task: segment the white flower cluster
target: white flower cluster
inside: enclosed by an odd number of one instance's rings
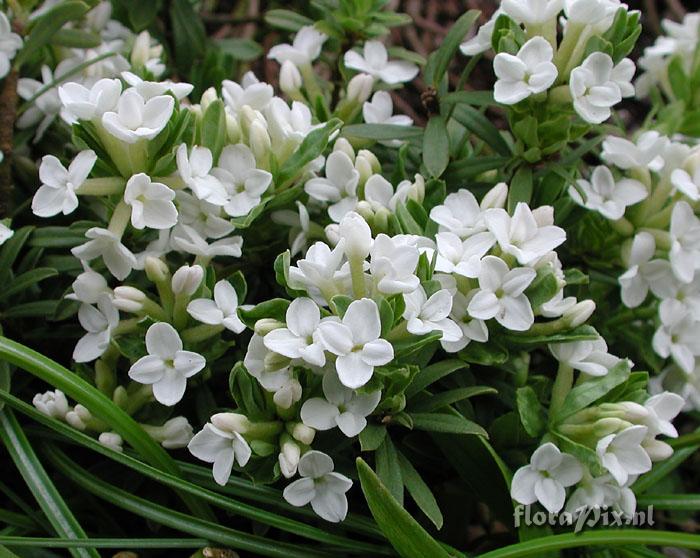
[[[627,58],[615,62],[609,54],[600,51],[592,52],[583,58],[589,38],[604,34],[611,26],[618,10],[628,8],[617,0],[504,0],[489,22],[480,28],[475,36],[461,45],[462,54],[473,56],[490,49],[496,21],[499,17],[507,16],[517,24],[524,26],[527,38],[516,53],[500,52],[494,57],[493,66],[497,79],[494,89],[494,100],[505,105],[513,105],[533,96],[546,99],[545,92],[550,91],[550,101],[564,99],[573,103],[573,108],[584,121],[594,124],[602,123],[611,116],[611,108],[625,97],[633,96],[635,91],[631,82],[635,69],[634,63]],[[563,26],[563,38],[557,43],[557,23]]]
[[[663,359],[671,358],[671,363],[662,376],[669,376],[668,388],[687,396],[695,390],[700,374],[696,360],[700,353],[700,276],[698,263],[700,256],[700,223],[695,208],[700,196],[700,151],[670,139],[654,131],[640,133],[636,141],[610,136],[603,142],[602,159],[610,166],[596,166],[588,180],[580,179],[568,189],[571,197],[579,204],[602,215],[625,237],[620,253],[620,261],[625,271],[619,275],[622,302],[629,308],[636,309],[647,303],[658,306],[657,328],[652,340],[652,348]]]
[[[564,509],[573,515],[585,509],[598,508],[615,509],[627,516],[633,516],[636,506],[636,498],[630,487],[640,475],[651,470],[652,462],[668,458],[673,451],[668,444],[655,438],[660,435],[677,437],[677,432],[671,422],[680,411],[684,403],[681,396],[666,392],[651,397],[642,405],[632,402],[608,403],[586,409],[559,427],[560,432],[589,447],[593,462],[584,463],[572,454],[562,452],[553,442],[546,442],[533,453],[529,464],[517,470],[511,483],[511,495],[517,502],[527,505],[539,502],[552,514]],[[571,489],[567,499],[567,488]]]

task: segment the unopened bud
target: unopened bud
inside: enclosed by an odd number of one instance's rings
[[[562,319],[568,323],[569,327],[573,328],[581,325],[588,320],[595,310],[596,306],[592,300],[585,300],[579,302],[563,313]]]
[[[168,266],[160,259],[149,255],[145,260],[144,269],[147,276],[150,281],[157,283],[164,281],[168,278],[169,274]]]
[[[189,296],[193,295],[199,287],[204,276],[204,269],[199,265],[184,265],[175,272],[172,277],[171,285],[173,293],[177,295],[182,294]]]
[[[378,159],[374,153],[366,149],[362,149],[358,151],[357,156],[366,160],[370,165],[371,169],[373,173],[381,173],[381,164]]]
[[[226,120],[226,127],[228,142],[234,144],[239,142],[241,137],[241,127],[237,118],[232,114],[227,111],[225,116]]]
[[[131,62],[133,66],[139,66],[144,67],[150,58],[151,45],[150,47],[151,37],[148,31],[142,31],[135,39],[131,53]]]
[[[333,152],[337,151],[344,152],[353,162],[355,159],[355,152],[352,146],[349,141],[345,138],[341,137],[336,140],[333,147]]]
[[[306,445],[311,445],[314,439],[316,431],[312,428],[302,423],[296,423],[291,430],[291,434],[294,439]]]
[[[284,323],[278,320],[271,318],[264,318],[257,321],[254,326],[254,332],[258,335],[263,337],[268,333],[274,330],[279,328],[286,327]]]
[[[289,60],[285,60],[281,66],[279,77],[279,84],[282,91],[289,95],[295,94],[300,88],[302,84],[302,76],[295,64]]]
[[[339,231],[339,225],[336,223],[331,223],[325,227],[324,231],[328,242],[332,246],[336,246],[340,240]]]
[[[92,419],[92,415],[87,408],[80,404],[77,404],[72,411],[69,411],[65,416],[66,422],[75,428],[81,430],[85,430],[88,422]]]
[[[642,446],[652,461],[662,461],[671,457],[673,453],[673,448],[668,444],[660,440],[652,439],[647,439],[642,442]]]
[[[155,440],[159,442],[165,449],[174,449],[186,447],[193,436],[193,429],[186,418],[182,416],[178,416],[170,419],[161,426],[155,426],[142,424],[143,429]]]
[[[349,260],[364,260],[369,254],[373,242],[370,228],[366,221],[357,213],[353,211],[346,214],[341,221],[339,227],[339,237],[345,241],[344,248],[346,256]]]
[[[347,99],[360,104],[365,102],[371,95],[374,83],[374,78],[370,75],[364,73],[360,73],[353,77],[349,82],[347,88]]]
[[[483,210],[491,208],[503,208],[507,200],[508,192],[508,185],[504,182],[500,182],[488,191],[484,196],[479,207]]]
[[[294,378],[292,378],[281,388],[274,393],[273,400],[276,405],[282,409],[288,409],[295,403],[301,399],[302,391],[301,384]]]
[[[123,441],[122,437],[118,434],[113,432],[104,432],[99,435],[98,440],[101,444],[114,450],[119,452],[123,451]]]
[[[256,120],[251,125],[249,135],[249,140],[250,148],[257,160],[265,159],[268,155],[271,149],[271,140],[268,132],[264,124],[258,120]]]
[[[95,363],[95,385],[101,392],[108,395],[112,393],[116,384],[116,376],[114,371],[111,366],[107,364],[104,360],[98,359]]]
[[[230,413],[227,412],[223,413],[218,413],[212,416],[210,420],[215,427],[226,432],[236,432],[241,434],[245,434],[251,426],[249,419],[244,415],[237,413]]]
[[[215,88],[210,86],[202,95],[200,101],[201,110],[206,111],[210,104],[214,101],[218,99],[218,96]]]
[[[58,419],[64,419],[69,409],[67,400],[63,392],[59,390],[49,391],[42,394],[37,393],[32,400],[33,405],[43,414]]]
[[[119,286],[114,289],[114,294],[113,305],[119,310],[133,313],[141,311],[143,308],[143,303],[147,296],[140,290],[130,286]]]
[[[298,444],[293,441],[289,436],[285,435],[284,434],[280,452],[278,458],[281,472],[285,478],[291,478],[296,474],[299,461],[301,454],[301,449]]]
[[[114,390],[112,397],[112,401],[121,408],[125,408],[128,402],[128,394],[126,390],[123,386],[117,386]]]
[[[597,420],[594,424],[594,432],[596,436],[600,438],[617,432],[624,429],[629,426],[628,422],[618,418],[609,417]]]

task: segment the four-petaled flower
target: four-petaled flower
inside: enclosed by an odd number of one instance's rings
[[[394,84],[411,81],[419,72],[418,66],[408,61],[389,61],[386,47],[379,41],[371,40],[365,42],[362,55],[353,50],[347,51],[344,56],[344,64],[349,68],[371,75],[377,79],[381,80],[388,84]]]
[[[556,80],[558,73],[556,66],[552,63],[553,49],[549,42],[540,36],[531,39],[524,44],[515,56],[504,52],[497,54],[494,60],[494,71],[498,79],[494,87],[494,99],[498,102],[509,105],[515,104],[530,96],[547,90]]]
[[[32,199],[32,212],[39,217],[49,217],[61,213],[67,215],[73,212],[79,205],[76,191],[85,181],[90,173],[97,159],[97,155],[91,150],[86,150],[79,153],[71,163],[67,170],[54,155],[43,156],[39,171],[39,177],[42,183]]]

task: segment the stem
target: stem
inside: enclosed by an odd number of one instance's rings
[[[363,264],[365,260],[357,258],[351,258],[349,262],[350,267],[353,292],[355,299],[360,299],[364,297],[366,292],[365,285],[365,278]]]
[[[123,193],[125,185],[125,180],[120,177],[105,177],[101,178],[91,178],[84,181],[74,192],[79,195],[102,196],[106,196],[114,194],[119,194]]]
[[[173,324],[176,329],[180,330],[186,326],[189,316],[187,312],[187,308],[190,298],[187,294],[176,294],[173,310]]]
[[[0,165],[0,218],[9,216],[12,205],[13,184],[12,171],[13,136],[17,107],[17,91],[18,71],[14,68],[5,78],[0,94],[0,150],[4,155],[4,159]]]
[[[182,332],[181,335],[183,342],[188,343],[194,343],[203,341],[217,335],[225,329],[223,325],[214,325],[202,324],[187,329]]]
[[[558,415],[563,406],[565,399],[572,387],[573,383],[573,368],[563,363],[560,363],[555,381],[552,388],[552,393],[549,410],[550,423]]]
[[[116,206],[109,223],[108,230],[120,238],[122,237],[131,217],[131,208],[122,198]]]

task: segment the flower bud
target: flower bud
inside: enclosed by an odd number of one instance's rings
[[[357,157],[360,157],[364,159],[368,162],[373,173],[381,173],[381,164],[378,159],[374,153],[366,149],[362,149],[357,152]]]
[[[102,275],[86,267],[85,271],[78,275],[72,285],[73,292],[65,297],[67,298],[80,301],[88,304],[92,304],[96,303],[100,295],[110,290],[107,282]]]
[[[257,160],[265,159],[268,155],[271,149],[271,140],[267,129],[263,123],[256,119],[251,125],[249,135],[249,144],[252,151]]]
[[[128,395],[126,389],[122,386],[117,386],[114,390],[112,397],[112,401],[121,408],[125,408],[128,402]]]
[[[139,66],[144,67],[150,58],[151,50],[150,41],[151,43],[151,37],[148,31],[142,31],[136,38],[133,45],[130,58],[132,66]]]
[[[72,411],[66,412],[65,418],[66,422],[75,428],[81,430],[85,430],[88,422],[92,419],[92,415],[87,408],[80,404],[77,404]]]
[[[201,111],[206,111],[210,104],[214,101],[218,99],[218,96],[215,88],[210,86],[202,95],[200,101]]]
[[[254,326],[254,332],[258,335],[263,337],[268,333],[274,330],[279,328],[286,327],[284,323],[278,320],[271,318],[264,318],[257,321]]]
[[[338,234],[340,238],[345,241],[344,248],[346,256],[349,260],[364,260],[369,254],[373,242],[370,228],[366,221],[357,213],[353,211],[346,214],[340,222]]]
[[[569,309],[563,314],[562,319],[568,323],[569,327],[573,328],[581,325],[589,319],[596,307],[595,303],[591,300],[585,300],[579,302]]]
[[[140,290],[130,286],[119,286],[114,289],[114,294],[113,305],[119,310],[133,313],[141,311],[143,308],[143,303],[147,296]]]
[[[539,227],[550,226],[554,225],[554,210],[553,206],[544,205],[532,210],[532,215],[536,222]]]
[[[291,430],[291,434],[294,439],[306,445],[310,445],[313,441],[315,436],[316,431],[312,428],[300,422],[295,424]]]
[[[273,400],[276,405],[282,409],[288,409],[295,403],[301,399],[302,391],[301,385],[296,379],[292,378],[285,385],[274,393]]]
[[[603,418],[596,421],[593,426],[595,435],[600,438],[617,432],[631,425],[628,422],[618,418],[609,417],[607,418]]]
[[[108,365],[103,359],[98,359],[95,363],[95,385],[101,392],[109,395],[113,392],[116,384],[116,377],[115,372],[110,365]]]
[[[199,287],[202,281],[204,274],[204,269],[199,265],[184,265],[177,270],[172,276],[171,285],[173,293],[177,295],[182,294],[189,296],[193,295]]]
[[[623,413],[623,419],[634,423],[642,423],[649,417],[649,410],[641,404],[629,401],[624,401],[613,405],[617,406]]]
[[[280,89],[286,94],[291,95],[296,94],[302,85],[302,76],[295,64],[289,60],[285,60],[281,66],[279,77],[279,81]]]
[[[414,174],[414,181],[412,184],[408,194],[408,198],[422,204],[425,196],[425,181],[424,177],[420,174]]]
[[[337,245],[340,240],[339,231],[339,225],[336,223],[331,223],[325,227],[324,231],[328,242],[333,247]]]
[[[488,191],[484,196],[479,207],[483,210],[490,208],[503,208],[507,200],[508,192],[508,185],[504,182],[500,182]]]
[[[359,201],[355,209],[355,211],[363,217],[367,222],[371,222],[374,217],[375,213],[370,203],[366,201],[362,200],[363,201]]]
[[[123,452],[123,441],[122,437],[118,434],[114,432],[104,432],[99,435],[98,440],[101,444],[114,450],[119,452]]]
[[[68,412],[69,408],[67,400],[63,392],[59,390],[49,391],[42,394],[37,393],[32,400],[33,405],[43,414],[51,417],[63,420]]]
[[[340,151],[345,153],[352,160],[350,161],[355,161],[355,152],[352,146],[349,141],[345,138],[341,137],[336,140],[333,147],[333,151]]]
[[[374,78],[370,75],[364,73],[360,73],[353,77],[349,82],[347,88],[347,100],[361,104],[368,100],[372,92],[374,82]]]
[[[170,419],[161,426],[155,426],[142,424],[143,429],[155,440],[159,442],[165,449],[174,449],[186,447],[193,436],[193,429],[186,418],[182,416],[178,416]]]
[[[359,184],[365,184],[372,175],[374,174],[372,168],[371,162],[368,158],[358,155],[355,159],[355,168],[359,174]]]
[[[652,461],[662,461],[670,458],[673,454],[673,448],[668,444],[660,440],[652,439],[647,439],[642,442],[642,446]]]
[[[281,471],[285,478],[291,478],[296,474],[299,461],[301,454],[301,450],[298,444],[293,441],[289,436],[284,435],[278,459]]]
[[[226,127],[228,142],[234,144],[239,142],[241,138],[241,127],[237,118],[232,114],[227,111],[225,115],[226,121]]]
[[[165,281],[169,276],[169,270],[167,265],[160,259],[149,255],[145,260],[144,269],[149,280],[155,283]]]
[[[210,420],[215,427],[226,432],[236,432],[241,434],[245,434],[251,426],[249,419],[244,415],[236,413],[224,412],[226,413],[218,413],[212,416]]]

